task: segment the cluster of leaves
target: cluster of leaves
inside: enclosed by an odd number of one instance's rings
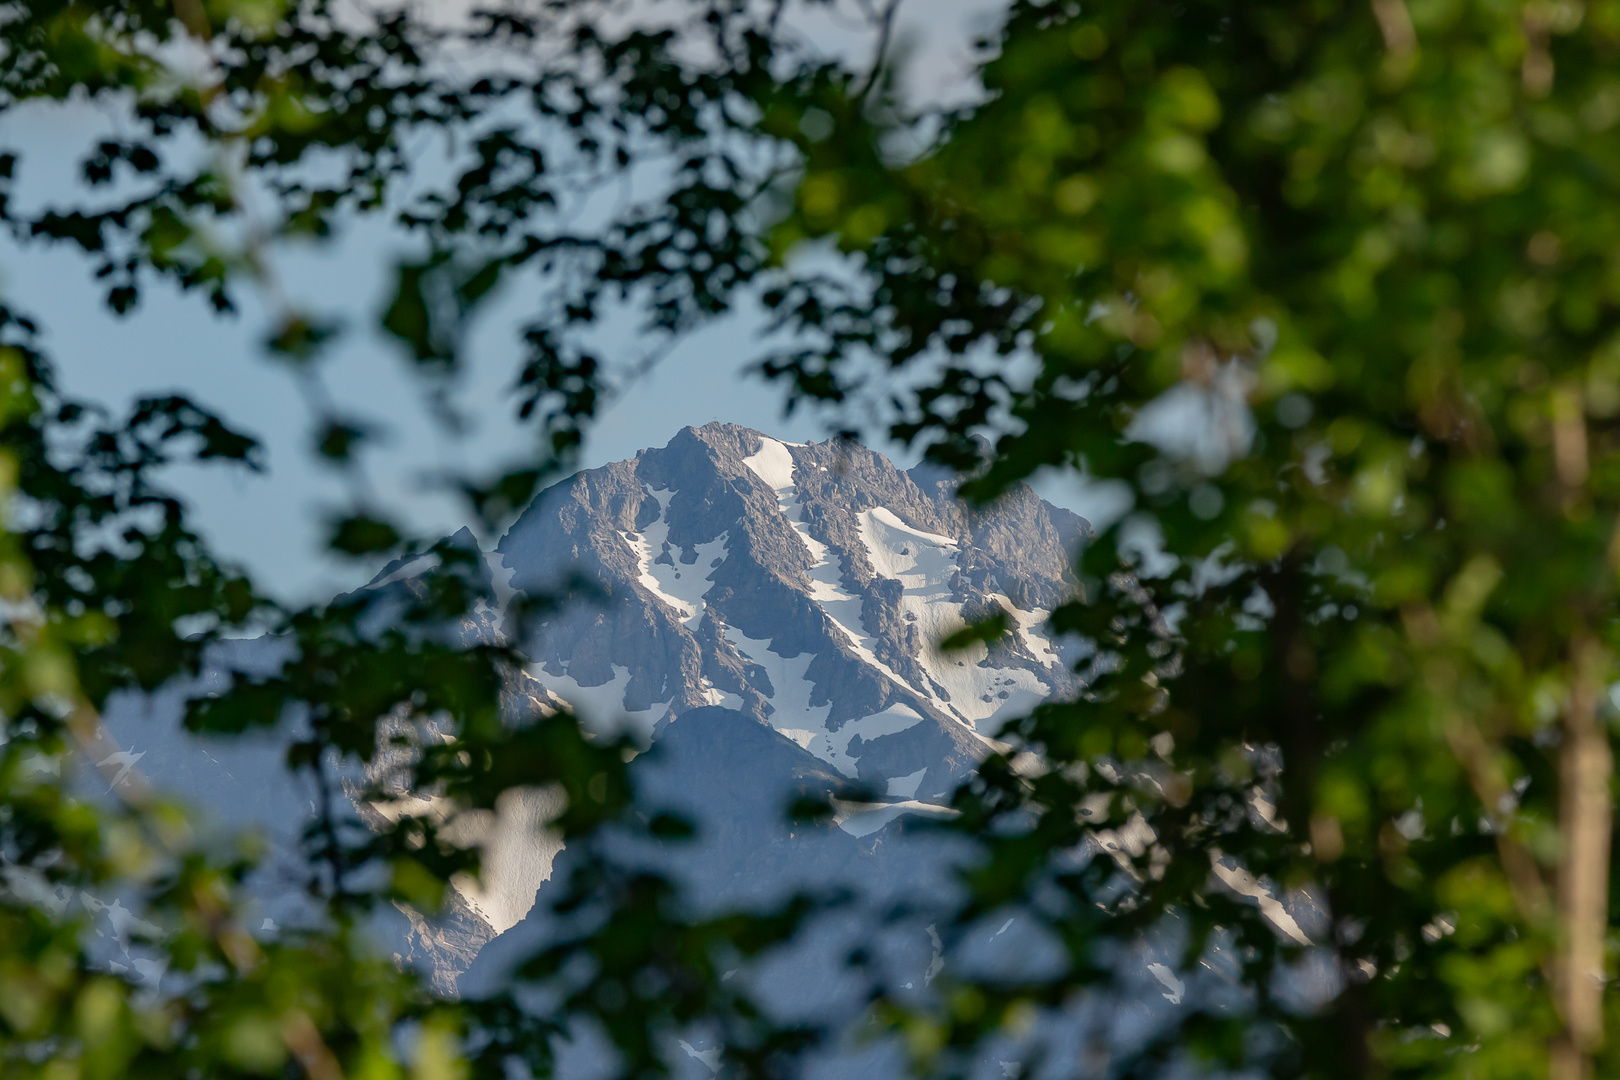
[[[730,1058],[757,1075],[777,1071],[814,1033],[776,1028],[718,969],[788,939],[812,904],[692,924],[661,879],[588,856],[601,829],[667,840],[681,823],[633,813],[625,744],[587,739],[571,715],[534,715],[513,692],[524,660],[478,619],[499,601],[481,557],[456,542],[417,543],[370,501],[359,468],[368,428],[320,387],[320,363],[339,321],[288,305],[271,268],[277,242],[329,235],[345,215],[388,211],[426,240],[427,255],[401,264],[383,320],[434,395],[459,371],[462,332],[479,304],[504,277],[534,268],[545,291],[525,335],[532,353],[514,379],[514,407],[541,428],[534,459],[502,474],[455,478],[473,513],[492,523],[520,507],[574,446],[615,373],[580,342],[611,304],[645,304],[650,335],[670,338],[724,309],[770,257],[751,208],[774,177],[734,135],[749,128],[736,112],[769,91],[770,19],[679,4],[674,28],[616,30],[614,3],[540,3],[533,14],[483,13],[453,32],[401,13],[374,18],[317,0],[192,0],[180,3],[27,4],[0,12],[0,109],[40,108],[90,98],[122,113],[121,135],[86,148],[82,189],[38,209],[12,199],[21,154],[0,158],[0,215],[18,244],[64,243],[87,254],[114,313],[128,313],[155,282],[199,291],[223,314],[243,288],[261,288],[279,322],[266,347],[310,393],[319,456],[355,478],[353,505],[333,518],[330,547],[344,557],[400,556],[416,567],[408,582],[297,610],[270,600],[238,569],[218,563],[155,475],[174,462],[264,467],[259,445],[181,395],[149,399],[118,419],[62,397],[28,319],[0,310],[0,441],[6,524],[0,539],[0,715],[5,719],[0,764],[0,1072],[54,1078],[289,1075],[435,1080],[506,1073],[516,1060],[548,1073],[556,1041],[587,1017],[612,1036],[627,1076],[665,1073],[672,1030],[719,1022]],[[353,808],[389,802],[401,784],[466,814],[489,810],[513,787],[553,788],[565,801],[554,826],[584,863],[561,904],[590,916],[528,965],[521,982],[558,991],[557,1007],[540,1011],[514,987],[482,1003],[445,1003],[376,952],[374,912],[395,902],[434,911],[455,875],[477,871],[477,850],[419,811],[359,829]],[[99,721],[115,694],[191,684],[208,675],[215,690],[188,701],[186,728],[213,737],[275,732],[313,797],[314,816],[301,838],[311,919],[255,932],[247,920],[260,853],[246,837],[238,847],[142,782]],[[427,130],[455,139],[449,188],[414,189],[406,139]],[[580,205],[614,180],[649,184],[657,196],[640,194],[599,228],[579,226]],[[111,955],[92,919],[113,902],[140,914],[124,956]],[[464,76],[446,50],[465,44],[524,61],[511,73]],[[675,57],[694,27],[722,54],[706,69]],[[271,642],[277,661],[233,667],[233,638]],[[536,602],[521,598],[502,609],[511,626],[524,626]]]
[[[1620,401],[1615,195],[1620,179],[1620,9],[1605,3],[1374,2],[1370,4],[1018,3],[984,70],[988,100],[947,119],[934,152],[895,162],[891,126],[852,97],[805,100],[836,121],[826,139],[800,138],[806,172],[777,245],[831,236],[863,266],[861,284],[839,301],[801,283],[778,294],[801,347],[767,366],[805,395],[840,398],[852,348],[904,364],[931,351],[957,359],[896,429],[953,465],[982,468],[968,492],[987,498],[1046,464],[1129,484],[1134,510],[1093,538],[1081,562],[1087,595],[1053,620],[1105,650],[1082,703],[1042,708],[1010,732],[1053,767],[1038,781],[990,766],[958,799],[963,827],[991,840],[972,915],[1016,899],[1048,920],[1083,969],[1096,932],[1122,933],[1174,911],[1194,928],[1187,959],[1236,928],[1252,1002],[1234,1015],[1191,1015],[1136,1063],[1149,1071],[1173,1048],[1195,1048],[1210,1060],[1315,1075],[1583,1075],[1601,1049],[1611,931],[1609,685],[1615,674],[1617,561],[1614,416]],[[1210,873],[1230,856],[1276,887],[1316,889],[1333,929],[1311,945],[1284,941],[1258,916],[1237,911]],[[1042,986],[1001,988],[963,1014],[938,1013],[932,1047],[969,1046],[1002,1021],[1009,1000],[1058,998],[1072,974]],[[1330,951],[1344,990],[1312,1016],[1269,991],[1296,956]],[[1063,858],[1097,825],[1121,826],[1140,813],[1157,838],[1135,857],[1067,873]],[[980,358],[1022,349],[1040,357],[1039,375],[1022,385]],[[1092,906],[1112,873],[1131,879],[1101,924]],[[999,413],[1008,421],[988,461],[970,439]],[[1252,1034],[1268,1022],[1289,1036],[1257,1058]],[[1282,773],[1261,783],[1255,753],[1280,749]],[[1275,816],[1243,813],[1257,796],[1276,803]]]
[[[215,563],[182,519],[181,506],[150,483],[152,468],[176,457],[253,462],[255,444],[228,431],[217,418],[176,399],[142,401],[124,422],[100,419],[57,396],[49,368],[32,345],[32,326],[4,312],[4,455],[10,519],[3,551],[6,621],[0,636],[0,705],[7,737],[0,755],[0,830],[8,887],[0,911],[3,1038],[0,1059],[8,1075],[109,1077],[268,1073],[296,1060],[316,1076],[342,1058],[357,1075],[386,1075],[399,1025],[412,1022],[438,1032],[448,1021],[388,965],[357,949],[345,922],[271,941],[252,938],[238,920],[234,894],[253,864],[248,851],[209,850],[189,813],[140,784],[125,785],[121,804],[98,804],[73,763],[117,760],[98,721],[98,708],[116,688],[152,689],[199,666],[209,636],[179,632],[183,619],[241,628],[267,608],[239,574]],[[94,950],[80,895],[129,898],[147,918],[132,945],[184,988],[158,997]]]

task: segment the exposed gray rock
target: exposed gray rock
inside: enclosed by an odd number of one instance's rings
[[[570,705],[601,728],[628,727],[659,750],[635,766],[646,791],[699,822],[700,843],[659,855],[699,903],[755,902],[808,882],[857,884],[890,897],[929,879],[947,889],[938,856],[896,836],[901,817],[944,813],[943,801],[993,745],[1000,723],[1048,697],[1073,693],[1072,651],[1043,629],[1047,613],[1074,591],[1071,558],[1088,527],[1022,488],[986,510],[972,511],[956,499],[951,474],[923,465],[904,473],[881,455],[850,443],[785,444],[743,427],[713,424],[681,431],[666,447],[572,477],[541,493],[496,547],[473,566],[502,598],[521,592],[560,595],[560,609],[520,627],[500,603],[477,611],[458,626],[426,631],[465,641],[501,638],[518,642],[532,663],[503,688],[503,710],[513,722]],[[558,846],[543,829],[556,795],[525,789],[475,842],[501,854],[483,885],[453,890],[445,910],[432,918],[404,910],[384,929],[401,962],[420,966],[438,991],[452,994],[469,966],[483,979],[543,928],[545,905],[533,902]],[[278,771],[279,745],[216,751],[207,740],[153,736],[137,713],[179,714],[181,689],[114,710],[110,726],[157,782],[230,811],[231,822],[269,828],[292,857],[310,799]],[[368,587],[366,624],[379,631],[422,596],[431,554],[390,564]],[[965,622],[1000,609],[1010,616],[1014,631],[1000,644],[942,655],[936,643]],[[793,793],[837,794],[845,808],[831,825],[792,827],[781,813]],[[798,1000],[836,999],[840,976],[830,969],[802,983]],[[370,781],[405,763],[396,747],[378,756]],[[241,648],[271,658],[280,646],[262,641]],[[449,543],[473,551],[477,542],[465,530]],[[361,805],[357,815],[376,824],[381,810]]]
[[[458,890],[450,889],[443,910],[430,918],[405,906],[398,909],[407,924],[407,928],[396,928],[390,936],[398,942],[397,962],[421,970],[433,991],[448,997],[456,996],[458,981],[484,948],[496,935],[495,930],[473,910],[466,898]]]
[[[988,510],[973,512],[956,499],[949,478],[924,466],[905,474],[870,449],[842,442],[790,446],[732,424],[684,429],[667,447],[578,475],[544,492],[499,543],[497,570],[523,591],[557,590],[571,571],[596,584],[612,598],[606,605],[581,601],[523,631],[536,679],[601,723],[626,722],[648,739],[692,709],[719,704],[765,722],[847,776],[875,784],[925,771],[921,791],[937,794],[969,771],[1005,718],[1074,687],[1067,655],[1042,629],[1046,613],[1075,589],[1069,565],[1085,523],[1020,488]],[[1000,608],[1012,616],[1017,630],[998,646],[942,655],[934,646],[950,631]]]
[[[1000,723],[1044,699],[1074,692],[1071,651],[1043,630],[1047,613],[1076,589],[1070,566],[1086,523],[1021,489],[981,512],[958,501],[950,475],[922,465],[906,474],[871,450],[841,442],[793,446],[730,424],[684,429],[667,447],[577,475],[543,493],[496,547],[494,572],[520,590],[557,596],[561,608],[531,626],[504,628],[521,636],[534,680],[605,729],[629,728],[655,747],[634,769],[644,794],[696,822],[698,839],[645,856],[681,884],[692,903],[719,907],[770,902],[799,887],[848,884],[877,904],[922,888],[939,897],[953,887],[939,841],[901,840],[894,823],[907,815],[947,814],[943,801],[993,744]],[[495,939],[470,968],[460,988],[475,995],[499,987],[509,966],[548,935],[547,889],[526,919]],[[790,1011],[828,1007],[850,991],[824,940],[801,956],[780,1003]],[[968,621],[1001,610],[1014,630],[998,645],[942,655],[937,642]],[[782,812],[794,794],[836,795],[845,809],[832,824],[791,826]],[[929,963],[928,937],[915,926],[900,954]],[[570,574],[594,584],[595,597],[569,595]],[[845,941],[849,927],[816,931]]]

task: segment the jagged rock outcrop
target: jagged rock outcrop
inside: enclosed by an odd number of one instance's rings
[[[483,561],[499,598],[545,592],[561,602],[550,614],[520,626],[504,605],[483,608],[444,633],[466,641],[497,636],[518,644],[532,662],[505,687],[502,707],[513,720],[570,705],[600,728],[626,727],[663,750],[638,766],[646,789],[699,822],[706,839],[671,869],[715,904],[768,895],[806,878],[896,888],[926,872],[918,848],[889,841],[898,817],[944,813],[943,799],[986,753],[1002,721],[1051,696],[1073,693],[1072,654],[1043,628],[1048,612],[1073,592],[1072,555],[1088,528],[1082,520],[1020,488],[987,510],[972,511],[955,498],[951,475],[925,465],[904,473],[880,454],[847,442],[789,444],[732,424],[683,429],[666,447],[577,475],[542,492]],[[543,826],[556,809],[554,792],[520,789],[464,829],[486,852],[482,882],[458,882],[447,908],[432,919],[404,910],[383,929],[402,962],[420,966],[440,992],[452,993],[469,965],[492,971],[486,945],[507,956],[537,925],[536,893],[548,879],[560,844]],[[136,720],[155,709],[177,718],[182,690],[116,709],[108,725],[157,783],[200,801],[255,808],[291,858],[306,796],[269,775],[280,748],[229,749]],[[408,605],[431,555],[389,565],[369,585],[368,623],[380,629]],[[942,654],[936,644],[960,625],[1000,609],[1009,615],[1013,631],[997,646]],[[837,794],[845,808],[828,827],[790,830],[781,813],[793,791]],[[280,645],[244,642],[260,667],[275,660]],[[357,818],[375,823],[388,808],[356,805]],[[373,772],[398,766],[392,750],[380,755]],[[465,529],[451,544],[476,547]],[[432,797],[400,791],[403,802]]]
[[[580,602],[521,632],[538,681],[601,721],[627,720],[649,738],[690,709],[720,704],[767,724],[849,777],[884,792],[929,797],[945,794],[971,768],[1003,719],[1073,687],[1068,660],[1042,628],[1047,612],[1074,591],[1070,557],[1086,526],[1080,519],[1020,489],[986,512],[970,513],[936,469],[902,472],[877,453],[849,443],[785,444],[739,426],[715,424],[683,430],[667,447],[581,474],[544,492],[497,546],[498,568],[518,590],[551,590],[574,568],[613,596],[607,605]],[[1011,615],[1016,631],[992,651],[980,646],[947,656],[935,647],[947,633],[998,608]]]

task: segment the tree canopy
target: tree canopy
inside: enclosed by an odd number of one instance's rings
[[[849,403],[894,389],[894,434],[963,473],[965,496],[987,501],[1046,466],[1126,486],[1132,509],[1096,530],[1080,558],[1083,592],[1053,622],[1092,643],[1081,700],[1038,707],[956,795],[954,830],[979,845],[958,927],[1015,904],[1050,928],[1067,962],[1049,979],[1008,986],[948,968],[932,998],[879,993],[871,1016],[904,1037],[920,1073],[965,1073],[985,1044],[1112,975],[1100,947],[1182,919],[1189,963],[1218,943],[1242,960],[1236,1005],[1195,1010],[1109,1066],[1131,1076],[1195,1067],[1300,1076],[1588,1076],[1612,1070],[1612,759],[1620,571],[1620,5],[1604,0],[1013,2],[979,55],[982,94],[946,109],[907,99],[893,5],[850,4],[869,24],[856,53],[820,51],[801,28],[819,0],[535,0],[459,15],[299,0],[15,4],[0,15],[0,109],[92,99],[122,110],[124,137],[83,148],[84,188],[39,211],[0,201],[14,238],[80,249],[119,313],[172,284],[227,313],[245,289],[280,305],[268,352],[295,379],[317,382],[337,320],[281,302],[269,254],[287,238],[327,236],[361,215],[386,215],[417,240],[381,321],[431,384],[459,371],[467,328],[499,281],[533,290],[512,404],[535,425],[533,460],[455,478],[472,520],[499,524],[563,466],[626,362],[593,346],[592,327],[628,309],[651,348],[757,298],[773,320],[756,365],[793,402]],[[195,674],[211,647],[252,632],[286,639],[286,665],[190,704],[192,729],[236,733],[308,717],[288,763],[336,797],[388,717],[435,718],[454,739],[419,755],[413,781],[483,808],[512,784],[554,781],[569,795],[560,828],[581,851],[604,824],[671,833],[678,822],[636,824],[622,747],[585,738],[569,716],[505,724],[499,698],[510,649],[449,643],[431,631],[486,590],[464,549],[408,533],[362,484],[330,533],[334,551],[376,560],[432,547],[442,558],[424,598],[383,633],[366,630],[364,596],[297,610],[215,557],[153,473],[175,459],[263,468],[257,444],[183,396],[154,397],[113,418],[64,397],[27,312],[1,310],[6,530],[0,540],[1,847],[11,888],[0,896],[0,1062],[8,1076],[498,1076],[515,1059],[543,1074],[571,1017],[595,1016],[635,1077],[663,1070],[661,1036],[697,1019],[718,1025],[728,1070],[785,1076],[817,1032],[778,1029],[719,973],[723,956],[768,951],[820,901],[694,923],[658,882],[589,860],[570,900],[604,905],[602,922],[539,953],[520,975],[552,1004],[439,1001],[356,943],[357,919],[380,900],[428,906],[473,858],[419,817],[358,837],[321,818],[307,834],[311,890],[330,918],[273,940],[249,934],[233,911],[252,853],[203,849],[161,793],[137,790],[112,806],[74,792],[69,759],[104,760],[97,718],[110,695]],[[137,891],[184,990],[154,998],[95,958],[78,923],[41,903],[20,883]],[[317,395],[317,453],[347,475],[372,451],[345,404]],[[1240,878],[1315,894],[1329,921],[1317,935],[1284,934]],[[1151,842],[1077,861],[1089,835],[1137,822]],[[425,169],[406,147],[422,131],[449,137],[447,162]],[[1330,992],[1304,1004],[1284,984],[1311,963]],[[595,991],[611,981],[658,988],[634,1004]],[[607,210],[579,208],[613,183],[627,194]],[[0,159],[8,184],[30,164],[15,151]]]

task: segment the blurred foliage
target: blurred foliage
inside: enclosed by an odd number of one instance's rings
[[[630,310],[650,351],[751,298],[772,316],[757,368],[796,401],[855,402],[873,390],[873,364],[909,376],[892,433],[963,473],[965,495],[988,501],[1045,465],[1127,485],[1131,510],[1094,531],[1079,563],[1083,593],[1053,623],[1093,643],[1082,700],[1035,709],[956,796],[953,829],[980,844],[946,946],[991,913],[1018,909],[1045,924],[1069,962],[1039,981],[997,982],[948,965],[931,996],[874,988],[871,1017],[904,1040],[919,1071],[952,1076],[1117,972],[1104,957],[1173,917],[1189,929],[1181,967],[1235,957],[1234,999],[1197,999],[1106,1066],[1118,1076],[1221,1067],[1293,1076],[1581,1076],[1613,1072],[1611,795],[1620,527],[1620,5],[1607,0],[1390,0],[1014,2],[978,56],[984,93],[949,111],[908,100],[892,41],[894,6],[850,5],[869,20],[859,55],[819,53],[795,26],[829,1],[661,0],[626,13],[608,0],[532,0],[451,20],[297,0],[15,4],[0,16],[0,110],[92,100],[120,110],[122,135],[84,148],[84,188],[30,210],[10,190],[28,164],[15,148],[0,157],[0,217],[17,240],[82,250],[118,313],[165,281],[230,312],[241,289],[261,289],[277,314],[267,351],[308,387],[345,321],[286,302],[268,256],[278,242],[327,238],[359,214],[388,214],[417,241],[379,318],[435,402],[460,371],[467,328],[496,288],[533,289],[512,404],[537,427],[533,460],[448,479],[486,530],[509,518],[570,456],[597,409],[641,359],[605,355],[592,329]],[[516,1060],[546,1074],[559,1037],[591,1025],[614,1044],[624,1076],[661,1075],[679,1031],[710,1030],[737,1075],[784,1076],[824,1032],[777,1029],[723,969],[786,942],[828,898],[695,921],[664,881],[617,865],[603,836],[682,831],[638,811],[624,747],[586,738],[570,716],[515,718],[501,697],[523,658],[496,639],[443,632],[496,598],[475,554],[410,536],[358,479],[329,536],[337,553],[431,558],[380,627],[372,591],[293,611],[214,558],[153,472],[178,460],[262,466],[256,443],[183,397],[152,398],[118,419],[63,398],[28,317],[0,309],[0,602],[0,855],[0,1069],[6,1076],[500,1076]],[[442,1002],[358,944],[367,910],[393,900],[428,908],[477,858],[421,815],[361,833],[343,825],[346,787],[399,720],[448,734],[411,756],[410,786],[480,809],[513,785],[557,785],[577,869],[558,902],[578,919],[487,1002]],[[248,633],[284,641],[286,662],[191,703],[192,729],[234,734],[302,721],[288,761],[324,795],[305,839],[317,924],[269,937],[243,929],[238,907],[253,852],[213,850],[181,809],[136,785],[108,806],[70,784],[74,759],[107,759],[97,715],[112,694],[195,676],[225,640]],[[96,955],[84,921],[50,897],[128,895],[156,930],[138,944],[171,971],[159,994]],[[315,454],[355,478],[371,446],[363,423],[315,392]],[[1280,930],[1280,894],[1309,893],[1329,917],[1315,937]],[[445,137],[449,175],[419,167],[409,147],[424,133]],[[1337,991],[1310,1002],[1285,987],[1313,959]],[[953,644],[999,636],[985,623]]]
[[[1611,950],[1610,840],[1617,586],[1617,301],[1620,7],[1603,3],[1372,2],[1365,4],[1018,4],[985,59],[986,100],[947,118],[927,153],[896,159],[892,117],[832,85],[801,104],[832,119],[825,138],[800,137],[804,176],[773,243],[786,256],[807,238],[832,237],[863,269],[844,301],[797,282],[776,293],[785,325],[822,344],[766,363],[801,395],[840,398],[852,349],[902,364],[941,352],[958,360],[912,401],[896,432],[974,476],[967,491],[985,499],[1046,464],[1130,484],[1134,508],[1091,539],[1081,564],[1087,595],[1054,618],[1101,648],[1083,703],[1042,708],[1008,732],[1052,767],[1036,780],[993,763],[958,798],[963,828],[988,837],[978,908],[1024,899],[1084,960],[1094,932],[1125,933],[1175,911],[1192,927],[1187,960],[1235,929],[1253,1003],[1228,1015],[1191,1015],[1137,1063],[1144,1072],[1188,1049],[1204,1061],[1307,1075],[1585,1075],[1616,1066],[1603,1040]],[[1331,932],[1308,947],[1275,931],[1209,873],[1232,856],[1276,888],[1309,888],[1332,914]],[[989,991],[969,1015],[932,1012],[931,1054],[973,1045],[1021,994],[1054,1001],[1062,981]],[[1063,857],[1092,829],[1138,816],[1154,833],[1139,853],[1065,872]],[[1281,970],[1307,952],[1326,949],[1343,989],[1311,1010],[1270,992]],[[1040,373],[1022,384],[985,355],[1036,354]],[[1085,909],[1114,874],[1129,876],[1103,921]],[[985,424],[1004,432],[986,460],[970,437]],[[1270,1025],[1285,1037],[1267,1056],[1251,1036]],[[1088,797],[1105,797],[1107,811],[1076,820]],[[1172,558],[1143,562],[1142,536]],[[1280,773],[1257,767],[1276,749]]]

